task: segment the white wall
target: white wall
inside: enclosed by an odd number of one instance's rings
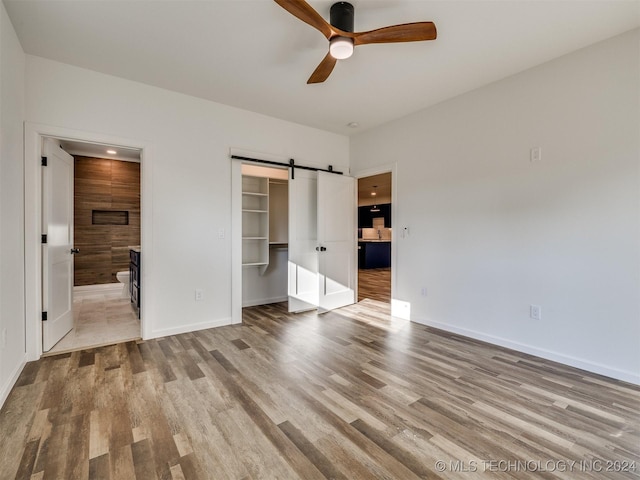
[[[152,175],[151,207],[152,211],[151,231],[143,231],[143,278],[142,293],[150,303],[143,314],[149,325],[149,336],[154,337],[231,322],[231,164],[228,148],[235,147],[294,159],[299,163],[326,166],[330,163],[340,168],[348,168],[348,138],[249,112],[32,56],[27,56],[26,121],[140,140],[152,145],[150,163],[143,159],[143,175]],[[196,303],[194,293],[195,288],[203,289],[204,300]],[[150,236],[150,252],[145,250],[145,234]],[[225,239],[218,239],[219,228],[226,231]],[[143,202],[143,220],[147,213]]]
[[[397,239],[397,298],[411,303],[412,320],[511,347],[640,384],[640,198],[639,194],[640,116],[640,36],[636,30],[576,52],[352,138],[351,161],[353,173],[396,159],[398,199],[394,230],[409,226],[410,237]],[[542,306],[542,320],[536,321],[529,318],[529,304]],[[542,161],[529,162],[530,147],[542,146]],[[421,287],[427,287],[427,297],[421,296]]]
[[[258,267],[242,267],[242,307],[268,304],[278,302],[286,301],[288,297],[288,248],[284,246],[275,247],[270,247],[269,256],[269,265],[262,275]]]
[[[0,1],[0,406],[3,403],[25,362],[24,288],[24,269],[23,256],[24,252],[23,185],[23,129],[25,56],[3,5]]]

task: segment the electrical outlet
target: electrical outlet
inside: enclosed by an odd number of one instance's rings
[[[220,239],[224,239],[225,237],[225,229],[223,228],[219,228],[218,231],[218,238]]]
[[[422,287],[421,290],[421,295],[425,297],[427,296],[427,287]]]
[[[196,289],[195,292],[195,301],[202,301],[203,299],[203,290],[199,289]]]
[[[0,337],[0,345],[3,349],[4,348],[6,347],[7,337],[7,329],[5,328],[3,329],[2,329]]]
[[[536,320],[541,320],[541,306],[535,305],[530,305],[530,318]]]

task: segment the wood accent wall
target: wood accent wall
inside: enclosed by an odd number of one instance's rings
[[[116,272],[129,269],[129,246],[140,245],[140,163],[79,156],[74,156],[75,161],[74,184],[74,246],[80,249],[80,253],[75,256],[74,286],[113,283],[117,282]],[[107,224],[93,224],[93,211],[128,212],[128,225]],[[114,218],[122,218],[122,215],[114,214]]]

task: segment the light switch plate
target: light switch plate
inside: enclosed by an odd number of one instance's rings
[[[541,307],[538,305],[530,305],[530,318],[534,319],[535,320],[541,320]]]

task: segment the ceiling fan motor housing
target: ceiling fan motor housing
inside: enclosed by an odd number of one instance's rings
[[[354,9],[353,5],[347,2],[337,2],[331,6],[330,13],[330,24],[335,27],[346,32],[354,32]]]

